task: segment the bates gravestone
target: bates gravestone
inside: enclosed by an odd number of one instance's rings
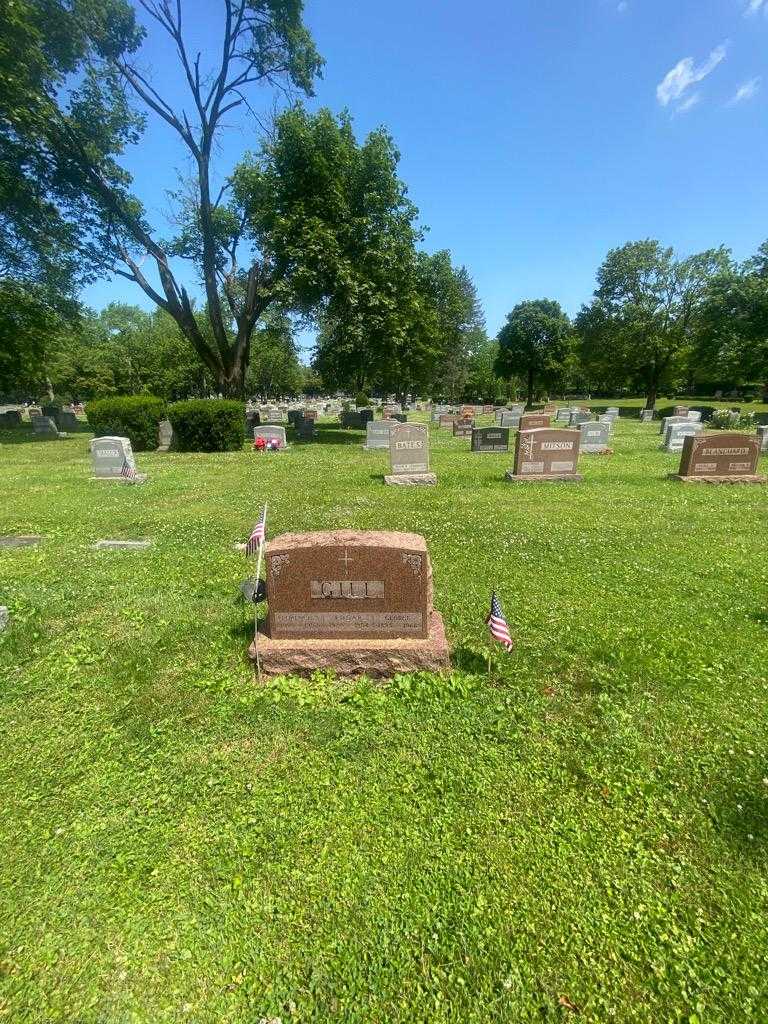
[[[435,474],[429,471],[429,440],[428,429],[425,425],[408,423],[402,424],[397,423],[390,430],[390,474],[384,477],[386,483],[392,485],[433,485],[437,482]]]

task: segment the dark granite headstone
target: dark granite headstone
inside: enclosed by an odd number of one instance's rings
[[[509,429],[500,427],[488,427],[486,428],[475,428],[472,432],[471,451],[477,453],[507,452],[509,448]]]

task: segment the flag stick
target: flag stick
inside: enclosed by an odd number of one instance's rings
[[[261,679],[260,663],[258,645],[258,603],[254,601],[254,646],[256,654],[257,678],[260,685]],[[265,538],[260,541],[257,558],[256,577],[256,596],[258,593],[258,581],[259,583]],[[264,524],[266,523],[267,505],[265,502],[263,513]]]

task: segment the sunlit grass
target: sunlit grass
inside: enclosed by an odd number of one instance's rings
[[[387,455],[362,451],[362,435],[321,425],[321,441],[278,455],[138,455],[150,481],[141,487],[89,483],[88,435],[42,444],[0,434],[0,533],[42,533],[46,539],[36,548],[0,551],[0,603],[11,607],[12,628],[0,637],[0,845],[0,1020],[83,1022],[353,1021],[357,1022],[558,1021],[572,1016],[591,1021],[748,1021],[768,1018],[768,719],[768,487],[685,488],[666,479],[679,457],[658,451],[658,428],[623,419],[617,426],[612,457],[582,456],[583,485],[513,487],[502,480],[512,456],[469,454],[469,441],[432,432],[436,488],[386,488]],[[445,616],[457,668],[449,679],[403,678],[385,686],[283,681],[258,689],[246,659],[250,613],[236,603],[239,583],[254,568],[232,546],[243,539],[268,500],[268,533],[341,527],[412,530],[426,535],[433,564],[436,604]],[[488,674],[485,617],[492,586],[499,592],[518,645],[510,657],[496,648]],[[151,538],[146,552],[90,550],[100,538]]]

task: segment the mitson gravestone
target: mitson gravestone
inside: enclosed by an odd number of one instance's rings
[[[250,648],[251,657],[258,660],[260,672],[267,677],[282,674],[307,675],[318,669],[332,670],[342,677],[370,676],[388,679],[397,673],[421,670],[438,671],[449,667],[449,651],[441,615],[433,607],[432,571],[424,537],[412,533],[343,530],[281,535],[268,543],[265,556],[268,616]]]
[[[577,473],[581,431],[577,430],[550,428],[543,428],[517,432],[514,465],[513,470],[506,472],[506,479],[511,482],[580,482],[583,478]]]

